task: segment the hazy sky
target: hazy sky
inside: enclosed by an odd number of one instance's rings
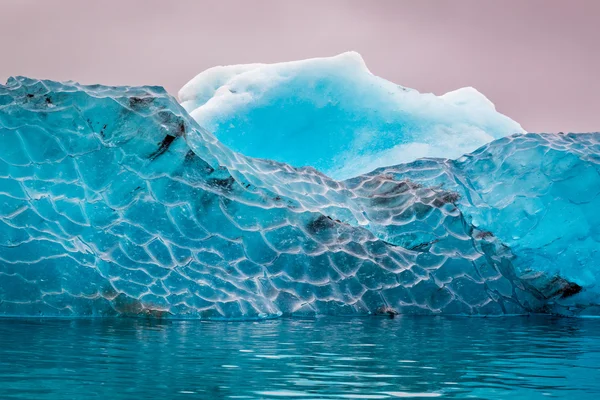
[[[494,102],[498,110],[518,121],[529,131],[600,131],[600,0],[565,0],[345,1],[323,0],[187,1],[167,0],[70,1],[0,0],[0,80],[16,75],[93,83],[139,85],[144,84],[163,85],[175,96],[181,86],[202,70],[217,65],[256,62],[274,62],[333,55],[349,50],[359,51],[373,73],[402,85],[438,94],[464,86],[474,86]]]

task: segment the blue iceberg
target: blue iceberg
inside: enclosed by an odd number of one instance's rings
[[[340,182],[311,167],[297,168],[281,162],[250,157],[230,149],[202,127],[161,87],[113,87],[44,81],[16,77],[0,89],[0,316],[146,316],[168,318],[252,319],[294,316],[388,314],[508,315],[540,312],[567,315],[600,314],[596,281],[598,261],[599,135],[518,135],[501,139],[457,160],[425,159],[381,169]]]

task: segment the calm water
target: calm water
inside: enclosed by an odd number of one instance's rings
[[[369,398],[428,397],[505,399],[554,398],[600,399],[600,320],[562,319],[546,317],[524,318],[478,318],[403,317],[394,319],[377,318],[297,320],[285,319],[260,322],[154,322],[126,319],[106,320],[0,319],[0,399],[77,399],[81,398],[138,399],[161,397],[165,399],[256,398]]]

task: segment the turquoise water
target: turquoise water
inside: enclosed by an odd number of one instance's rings
[[[478,318],[400,317],[395,319],[377,318],[338,319],[330,318],[310,320],[284,319],[259,322],[214,322],[184,321],[162,322],[128,319],[98,320],[0,319],[0,398],[5,399],[141,399],[159,397],[166,399],[335,398],[474,398],[497,399],[563,398],[600,399],[600,320],[542,317]]]

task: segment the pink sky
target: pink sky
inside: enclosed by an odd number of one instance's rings
[[[259,0],[169,1],[140,0],[68,1],[1,0],[0,5],[0,80],[16,75],[91,83],[140,85],[144,84],[163,85],[175,96],[180,87],[202,70],[217,65],[256,62],[275,62],[334,55],[349,50],[360,52],[373,73],[402,85],[438,94],[464,86],[474,86],[495,103],[498,110],[518,121],[529,131],[600,131],[600,0],[552,0],[358,1],[314,0],[292,1]]]

